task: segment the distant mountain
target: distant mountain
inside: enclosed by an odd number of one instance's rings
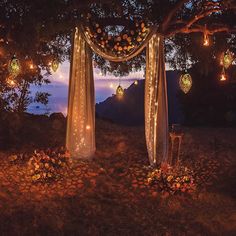
[[[125,89],[125,93],[123,98],[119,99],[116,95],[108,98],[103,102],[96,104],[96,113],[99,117],[111,120],[116,123],[127,125],[144,125],[144,92],[145,80],[139,80],[137,85],[133,84],[127,89]],[[168,71],[167,74],[168,98],[169,104],[169,117],[170,123],[181,123],[183,119],[182,113],[180,109],[180,105],[178,100],[177,95],[179,91],[178,82],[178,73],[174,71]]]

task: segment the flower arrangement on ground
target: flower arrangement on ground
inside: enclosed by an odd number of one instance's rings
[[[171,166],[167,164],[162,164],[159,168],[153,169],[148,174],[148,181],[149,185],[154,186],[156,186],[158,191],[160,191],[164,193],[168,193],[172,195],[176,194],[185,193],[193,193],[196,189],[196,185],[194,180],[193,173],[189,168],[180,165],[176,166]]]
[[[69,152],[64,148],[58,148],[60,149],[53,150],[49,149],[45,151],[35,151],[31,157],[28,162],[28,165],[31,177],[33,182],[45,182],[53,180],[60,178],[65,170],[69,165],[71,163],[70,156]]]

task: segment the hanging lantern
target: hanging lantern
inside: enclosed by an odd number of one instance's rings
[[[221,66],[222,64],[224,68],[227,69],[231,66],[234,60],[234,54],[228,50],[226,52],[222,54],[221,59]]]
[[[119,98],[123,97],[124,93],[124,89],[120,86],[122,85],[119,85],[116,90],[116,94],[118,97]]]
[[[14,78],[10,77],[8,77],[6,81],[8,86],[12,88],[14,88],[16,85],[16,80],[15,82]]]
[[[209,35],[208,34],[206,24],[205,26],[204,35],[203,44],[206,48],[207,47],[210,45]]]
[[[17,56],[13,56],[13,57],[9,63],[8,70],[10,74],[13,78],[17,77],[20,74],[21,70],[21,66],[19,60],[15,57]]]
[[[226,81],[227,79],[227,75],[226,75],[224,67],[223,68],[222,72],[220,76],[220,81]]]
[[[186,73],[187,74],[184,74],[180,76],[179,85],[182,91],[186,94],[189,92],[192,86],[192,78],[190,74]]]
[[[51,66],[53,71],[56,72],[58,70],[59,66],[59,64],[58,60],[53,60],[52,65]]]
[[[209,35],[206,33],[204,33],[204,39],[203,44],[206,48],[207,47],[210,45]]]

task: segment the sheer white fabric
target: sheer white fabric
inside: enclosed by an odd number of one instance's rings
[[[67,139],[67,147],[72,155],[76,157],[89,157],[93,155],[95,151],[95,115],[94,86],[92,62],[92,57],[91,52],[88,47],[89,46],[97,53],[106,59],[118,62],[128,60],[137,55],[147,46],[145,97],[145,128],[146,140],[150,164],[157,164],[167,159],[168,151],[168,118],[167,95],[164,54],[163,37],[157,35],[155,27],[152,29],[149,34],[139,47],[130,54],[125,57],[116,56],[104,53],[99,46],[94,43],[88,36],[80,26],[75,32],[73,56],[71,67],[68,116]]]
[[[92,57],[90,49],[85,41],[82,36],[80,31],[76,28],[74,39],[74,45],[72,59],[70,76],[69,97],[69,101],[67,123],[67,131],[66,146],[70,152],[73,157],[86,158],[93,156],[95,149],[95,108],[94,87],[94,83],[92,61]]]
[[[168,111],[167,96],[166,77],[164,55],[163,37],[156,34],[154,34],[148,44],[146,54],[146,70],[145,93],[145,127],[146,141],[150,164],[155,165],[167,160],[168,154],[168,139],[169,135],[168,128]]]

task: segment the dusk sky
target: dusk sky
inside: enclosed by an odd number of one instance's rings
[[[32,86],[31,90],[33,94],[37,91],[47,92],[51,94],[49,99],[49,103],[46,107],[40,104],[31,104],[28,110],[30,113],[34,113],[41,114],[47,112],[51,113],[52,112],[63,112],[66,116],[67,112],[68,91],[70,64],[69,62],[65,62],[60,65],[58,70],[50,76],[51,84],[42,86],[43,87],[38,87]],[[94,69],[95,89],[96,103],[102,102],[107,98],[115,94],[116,89],[119,84],[119,78],[114,76],[110,75],[102,76],[100,69]],[[136,79],[141,80],[139,79],[144,79],[144,70],[134,73],[132,73],[128,76],[120,78],[120,81],[123,88],[129,87]]]

